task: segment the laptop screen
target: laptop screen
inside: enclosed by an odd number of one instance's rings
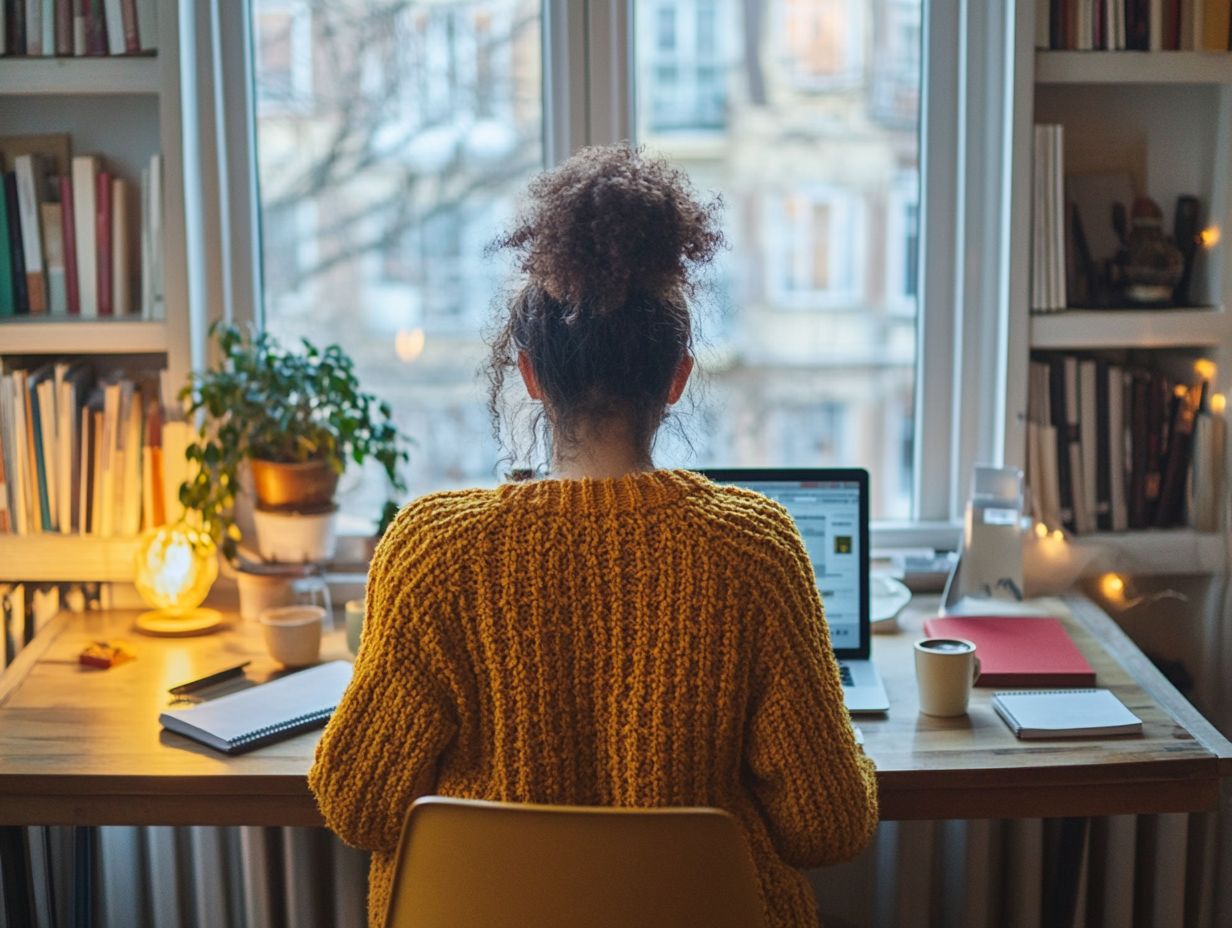
[[[717,471],[705,471],[713,480],[736,484],[760,493],[780,503],[794,519],[805,544],[823,600],[833,648],[840,656],[868,657],[867,526],[866,476],[860,471],[813,471],[806,476],[795,471],[788,480],[786,473],[771,471]]]

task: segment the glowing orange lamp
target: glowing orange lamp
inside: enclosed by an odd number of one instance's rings
[[[140,615],[136,623],[138,630],[151,635],[170,636],[187,636],[211,632],[221,624],[222,616],[216,609],[200,608],[218,574],[216,547],[209,535],[184,523],[152,528],[142,535],[138,545],[134,583],[140,596],[153,609]]]

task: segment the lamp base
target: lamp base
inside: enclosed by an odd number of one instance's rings
[[[208,608],[197,608],[180,613],[176,613],[165,610],[154,610],[145,612],[139,615],[136,621],[137,630],[148,635],[166,637],[183,637],[210,633],[217,629],[223,622],[222,614],[217,610]]]

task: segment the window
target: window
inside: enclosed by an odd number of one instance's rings
[[[784,0],[784,2],[765,4],[781,14],[781,29],[788,65],[788,76],[793,85],[800,90],[832,90],[857,85],[862,79],[865,38],[865,6],[868,0]]]
[[[414,493],[495,481],[496,450],[488,434],[485,391],[475,374],[486,352],[481,330],[509,267],[484,257],[484,249],[507,218],[530,177],[544,167],[539,0],[450,0],[439,2],[361,0],[350,4],[314,4],[307,66],[330,79],[304,85],[310,106],[259,108],[256,127],[265,326],[279,338],[337,342],[354,357],[364,385],[392,403],[399,426],[416,441],[407,475]],[[343,532],[368,532],[387,491],[378,469],[349,470],[340,491]],[[260,63],[266,48],[282,48],[286,2],[252,0],[258,99],[280,92],[284,71]]]
[[[648,102],[650,122],[657,131],[682,132],[703,132],[721,129],[725,122],[727,99],[726,70],[723,64],[719,16],[720,0],[657,0],[646,8],[638,47],[648,49],[648,67],[653,70],[655,77]]]
[[[921,311],[920,148],[922,0],[634,0],[629,31],[608,28],[625,6],[600,0],[359,0],[346,4],[251,0],[264,323],[278,337],[336,341],[356,358],[364,384],[393,403],[399,424],[416,442],[407,476],[412,493],[496,482],[497,452],[489,433],[484,384],[475,374],[486,356],[482,330],[509,277],[509,267],[483,250],[513,213],[529,179],[545,166],[545,128],[553,157],[566,157],[570,147],[630,136],[684,168],[701,191],[722,194],[728,249],[717,259],[698,296],[699,370],[706,385],[682,419],[688,442],[666,433],[655,451],[660,465],[776,466],[842,464],[873,470],[873,518],[898,521],[914,517],[919,445],[939,433],[919,421]],[[366,532],[386,490],[375,469],[344,477],[342,532]],[[609,123],[604,108],[621,99],[615,80],[631,95],[631,124]],[[606,65],[586,64],[597,43],[618,42],[623,33],[633,48],[616,48]],[[545,46],[545,37],[573,43],[581,31],[591,51]],[[543,84],[544,56],[570,93]],[[580,29],[550,19],[587,10]]]
[[[665,444],[660,460],[736,466],[864,465],[874,472],[872,514],[876,519],[907,519],[912,515],[912,467],[904,479],[901,462],[912,460],[915,447],[901,448],[902,436],[912,443],[917,349],[917,235],[905,210],[918,185],[917,111],[898,124],[876,118],[869,96],[858,93],[875,0],[777,0],[755,4],[715,3],[729,90],[725,121],[703,144],[664,125],[655,116],[663,67],[684,67],[685,54],[672,58],[645,40],[636,47],[637,139],[687,170],[698,188],[723,194],[725,231],[730,244],[706,293],[714,311],[704,318],[701,365],[709,387],[699,395],[711,418],[724,424],[692,458]],[[696,19],[696,4],[682,0],[640,0],[635,12],[655,20],[670,6],[679,25]]]
[[[832,189],[813,189],[783,196],[768,197],[765,240],[770,303],[786,308],[851,305],[860,301],[864,255],[864,228],[862,204],[860,194]]]

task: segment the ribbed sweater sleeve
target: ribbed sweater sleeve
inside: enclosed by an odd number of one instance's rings
[[[452,705],[421,651],[418,629],[434,609],[443,608],[430,585],[431,572],[422,562],[414,572],[405,569],[422,551],[406,551],[403,545],[407,530],[389,532],[375,555],[369,572],[364,629],[351,683],[326,728],[309,775],[309,784],[328,827],[351,846],[388,853],[396,849],[402,823],[414,798],[434,788],[437,760],[457,729]]]
[[[746,762],[752,776],[752,790],[760,805],[778,851],[786,862],[803,867],[820,866],[853,857],[866,846],[876,829],[878,809],[874,766],[855,742],[853,729],[845,707],[840,679],[810,561],[794,525],[784,511],[772,521],[772,559],[762,572],[755,601],[761,602],[761,628],[751,696],[752,707],[746,747]]]

